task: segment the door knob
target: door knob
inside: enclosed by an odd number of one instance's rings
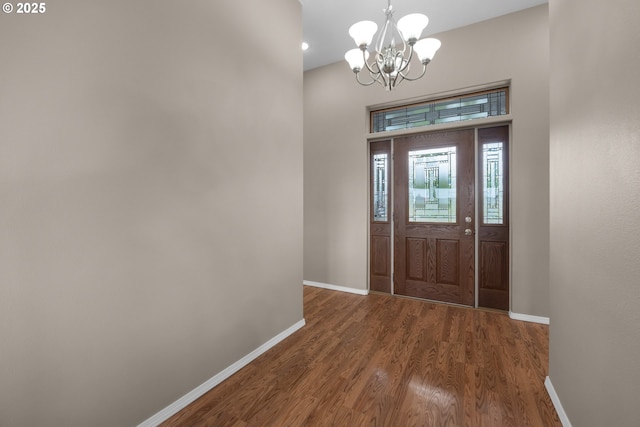
[[[472,235],[472,229],[468,228],[466,229],[465,229],[464,233],[466,233],[464,234],[468,236]]]
[[[469,216],[468,215],[465,219],[465,222],[469,224],[470,223],[472,222],[472,218]]]

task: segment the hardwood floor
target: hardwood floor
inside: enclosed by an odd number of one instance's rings
[[[540,426],[562,426],[543,385],[548,365],[548,326],[512,320],[504,314],[381,295],[362,296],[309,287],[304,288],[305,327],[279,344],[164,423],[163,426],[399,426]]]

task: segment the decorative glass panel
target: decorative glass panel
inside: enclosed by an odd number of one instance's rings
[[[444,148],[409,151],[409,191],[408,195],[409,201],[409,222],[423,222],[456,223],[456,147],[446,147]]]
[[[373,159],[373,221],[388,222],[388,154],[384,153],[382,154],[374,154]]]
[[[504,202],[503,145],[502,141],[495,143],[491,143],[483,144],[482,149],[483,173],[483,220],[485,224],[504,224]]]
[[[508,91],[506,87],[492,91],[472,94],[455,98],[435,100],[424,103],[378,111],[372,111],[371,116],[371,132],[382,132],[461,121],[483,118],[508,114]]]

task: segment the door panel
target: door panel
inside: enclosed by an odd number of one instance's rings
[[[506,263],[508,259],[507,243],[503,242],[492,242],[484,240],[480,242],[481,263],[480,268],[482,272],[481,279],[482,289],[503,290],[508,291],[508,287],[504,287],[508,282],[507,277],[508,267]]]
[[[408,136],[394,141],[394,275],[394,289],[397,294],[469,305],[475,304],[474,287],[474,235],[464,233],[468,226],[464,217],[473,218],[475,209],[474,158],[474,130],[464,130]]]
[[[427,281],[427,274],[426,276],[427,269],[426,265],[427,253],[427,240],[422,238],[419,239],[410,237],[406,239],[406,256],[407,262],[406,273],[406,278],[410,280]]]
[[[370,147],[370,166],[371,170],[370,177],[370,267],[370,290],[380,292],[391,293],[391,247],[390,188],[391,144],[390,140],[371,142]]]
[[[479,157],[478,162],[479,198],[478,240],[479,244],[479,266],[480,270],[478,290],[478,306],[505,310],[509,310],[509,219],[508,198],[509,192],[508,141],[509,129],[507,125],[478,130]]]
[[[372,255],[372,274],[376,276],[390,277],[390,273],[389,269],[390,263],[390,236],[373,235],[371,239]],[[383,230],[379,232],[382,234]]]
[[[451,285],[458,285],[459,260],[460,247],[458,240],[436,240],[436,269],[437,273],[436,282]]]

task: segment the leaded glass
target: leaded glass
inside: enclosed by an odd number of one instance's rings
[[[388,154],[384,153],[382,154],[375,154],[373,157],[373,213],[374,221],[379,221],[384,222],[388,221]]]
[[[508,114],[508,88],[503,88],[492,91],[472,94],[455,98],[429,101],[424,103],[371,112],[371,132],[382,132],[448,123],[453,122],[477,119]]]
[[[443,148],[409,151],[409,182],[408,188],[409,210],[409,222],[456,223],[456,146]]]
[[[503,143],[501,142],[483,144],[482,149],[483,179],[483,222],[486,224],[504,224],[504,182]]]

